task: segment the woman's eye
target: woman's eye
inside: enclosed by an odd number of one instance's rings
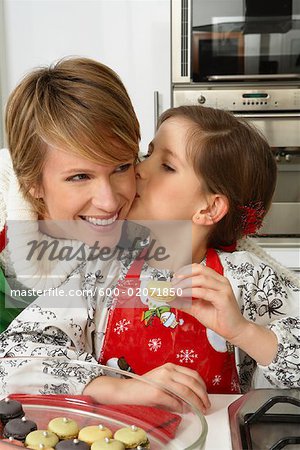
[[[74,182],[79,181],[89,179],[89,176],[87,174],[81,173],[83,174],[78,174],[68,177],[66,181],[76,181]]]
[[[168,172],[175,172],[175,168],[174,170],[172,167],[165,163],[162,164],[163,170],[164,170]]]
[[[130,169],[130,166],[131,168],[133,164],[131,163],[125,163],[127,164],[120,165],[120,166],[116,168],[115,172],[125,172]]]
[[[141,156],[141,161],[142,161],[150,157],[152,153],[153,152],[149,150],[147,153]]]
[[[154,150],[153,146],[149,145],[148,150],[146,154],[142,156],[142,160],[143,160],[150,157],[152,154]]]

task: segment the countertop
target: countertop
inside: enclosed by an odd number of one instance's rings
[[[208,427],[207,439],[206,440],[205,450],[232,450],[228,414],[227,409],[230,404],[242,396],[240,395],[229,395],[210,394],[209,396],[211,403],[211,408],[209,413],[205,416]],[[170,444],[166,446],[164,450],[182,450],[182,443],[191,443],[191,437],[199,436],[199,420],[194,418],[196,417],[191,415],[190,420],[186,420],[182,422],[177,431],[177,437]]]
[[[211,403],[211,407],[210,412],[206,415],[206,419],[208,426],[208,431],[206,443],[205,450],[232,450],[231,443],[229,422],[227,408],[231,403],[240,398],[240,395],[224,395],[210,394],[209,396]]]

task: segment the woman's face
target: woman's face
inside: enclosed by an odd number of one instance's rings
[[[51,146],[48,151],[42,175],[42,182],[40,187],[35,190],[35,196],[43,199],[47,210],[46,216],[42,219],[57,221],[79,221],[75,224],[80,223],[81,229],[85,231],[85,236],[93,235],[93,236],[113,230],[116,222],[126,218],[136,191],[135,186],[134,161],[130,160],[118,165],[103,165],[95,163],[57,147]]]
[[[180,220],[191,220],[196,211],[201,199],[201,183],[198,177],[197,177],[191,164],[186,158],[186,146],[187,132],[190,126],[190,122],[186,119],[178,117],[172,117],[163,122],[149,146],[149,151],[145,160],[136,166],[137,182],[137,194],[129,213],[130,220],[159,220],[163,221]]]

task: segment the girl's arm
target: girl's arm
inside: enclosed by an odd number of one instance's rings
[[[205,413],[210,406],[205,384],[197,372],[188,368],[180,366],[171,363],[167,363],[150,371],[143,376],[149,383],[142,382],[138,377],[125,379],[115,378],[108,376],[103,376],[95,379],[85,388],[83,393],[92,397],[97,401],[101,403],[112,404],[129,404],[153,406],[163,407],[172,411],[182,412],[183,404],[176,396],[171,395],[165,390],[160,389],[159,386],[168,388],[183,398],[188,402]]]
[[[249,321],[242,315],[238,304],[235,297],[229,280],[212,269],[199,264],[195,264],[187,266],[177,273],[177,279],[181,278],[181,281],[174,285],[175,289],[181,288],[183,291],[183,297],[193,297],[190,307],[182,309],[196,318],[206,327],[220,335],[232,344],[240,348],[260,364],[267,365],[273,360],[276,355],[278,344],[276,336],[271,330],[256,324]]]
[[[207,327],[218,333],[227,340],[240,348],[258,363],[258,369],[272,385],[282,387],[295,387],[299,385],[300,379],[300,368],[299,359],[300,345],[299,334],[300,328],[299,309],[299,289],[290,280],[280,276],[268,266],[255,258],[241,261],[237,255],[224,258],[226,273],[230,278],[234,288],[234,292],[227,278],[218,274],[211,269],[197,264],[183,268],[178,274],[177,280],[182,279],[174,287],[180,287],[184,289],[183,295],[196,298],[192,301],[192,306],[184,311],[193,315]]]

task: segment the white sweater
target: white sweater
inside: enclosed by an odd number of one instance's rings
[[[45,253],[42,259],[38,260],[38,252],[35,252],[29,260],[28,257],[30,247],[27,245],[32,241],[36,241],[40,243],[42,240],[49,243],[54,239],[40,232],[38,218],[31,205],[24,197],[21,192],[19,184],[13,169],[9,151],[6,149],[0,149],[0,233],[6,223],[7,225],[7,234],[8,242],[6,247],[0,254],[0,264],[8,277],[16,277],[24,286],[38,290],[51,289],[59,286],[78,265],[80,263],[75,259],[68,261],[51,260],[48,256],[51,250],[51,246]],[[57,252],[64,246],[72,246],[75,250],[83,244],[74,240],[67,240],[61,239],[57,240],[58,246]]]

